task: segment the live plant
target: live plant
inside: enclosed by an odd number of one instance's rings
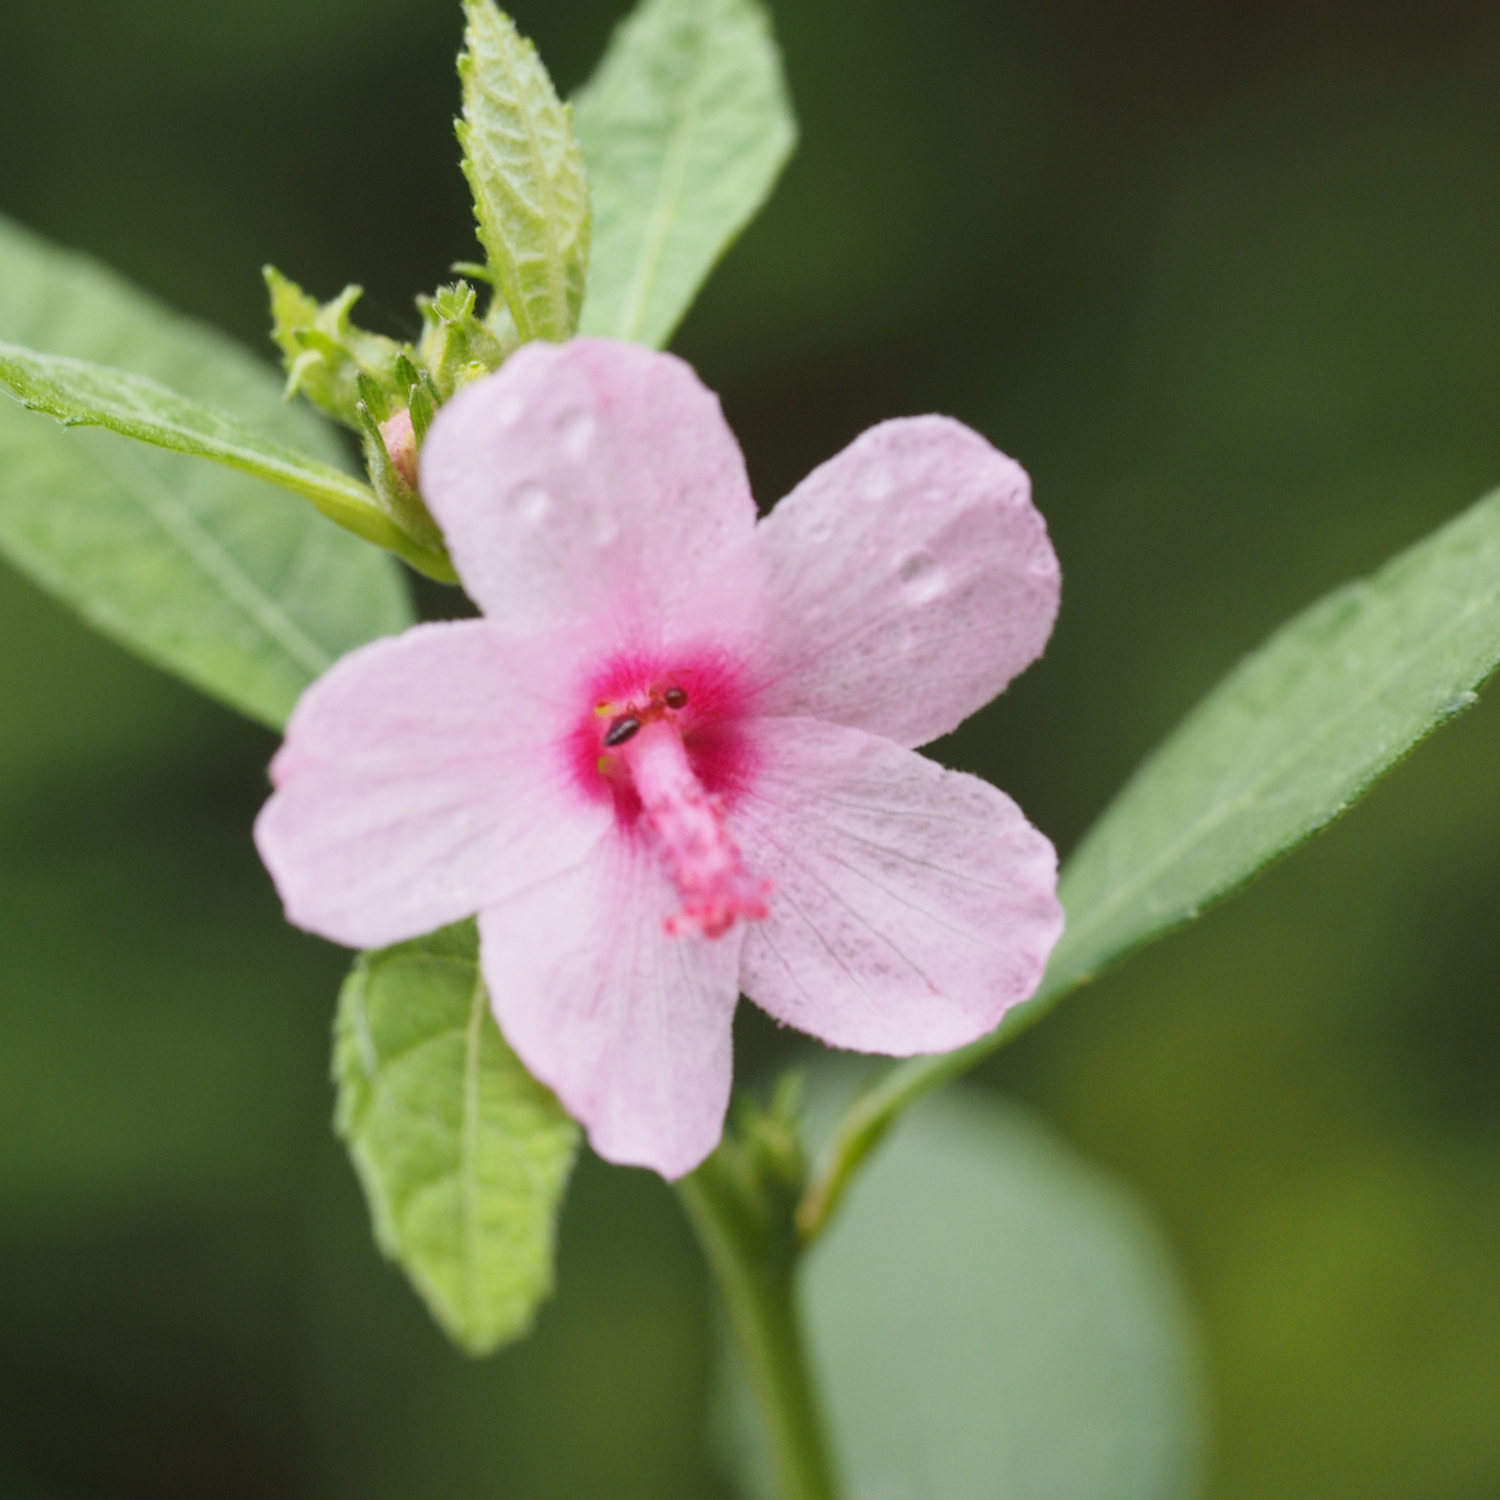
[[[1470,706],[1500,658],[1500,493],[1481,500],[1371,575],[1312,604],[1230,672],[1133,775],[1057,876],[1049,845],[1000,791],[916,756],[1039,655],[1057,607],[1057,564],[1020,468],[956,422],[920,417],[874,428],[759,521],[718,405],[666,346],[706,277],[768,197],[797,137],[770,21],[757,0],[642,0],[575,101],[561,102],[535,50],[490,0],[468,0],[458,139],[484,257],[417,302],[421,334],[405,342],[357,326],[357,285],[322,303],[275,267],[265,269],[284,391],[253,356],[158,306],[102,269],[0,223],[0,375],[18,401],[80,433],[0,412],[0,551],[113,639],[261,723],[289,731],[257,838],[293,920],[361,951],[340,994],[335,1032],[336,1123],[364,1187],[376,1236],[458,1347],[482,1357],[525,1335],[553,1286],[556,1222],[584,1127],[600,1155],[671,1178],[713,1271],[728,1337],[716,1420],[742,1488],[786,1500],[883,1493],[1184,1497],[1194,1492],[1199,1440],[1189,1333],[1156,1243],[1136,1212],[1017,1116],[960,1092],[903,1118],[1092,979],[1228,896],[1341,814],[1432,731]],[[1053,1367],[1133,1427],[1130,1442],[1061,1407],[1055,1425],[928,1384],[902,1401],[890,1367],[958,1347],[1003,1299],[1014,1343],[991,1352],[1021,1385]],[[907,1057],[878,1064],[819,1058],[729,1105],[728,1029],[740,990],[778,1016],[839,1046]],[[492,621],[416,625],[402,566],[470,591]],[[658,1061],[701,1000],[718,1026],[681,1065]],[[598,1039],[596,1017],[628,1001],[668,1018]],[[810,913],[803,951],[776,950],[777,901]],[[930,1285],[931,1255],[965,1274],[999,1255],[996,1284]],[[577,784],[558,781],[536,745],[577,749]],[[910,1321],[911,1347],[861,1345],[861,1330],[893,1327]],[[615,966],[579,959],[603,923]],[[471,741],[504,758],[511,781],[467,754]],[[1026,1461],[994,1471],[997,1431]],[[885,699],[887,657],[910,675]],[[835,935],[819,900],[860,930]],[[941,1427],[943,1454],[911,1457]]]

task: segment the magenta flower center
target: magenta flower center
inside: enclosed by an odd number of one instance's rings
[[[739,920],[764,920],[771,885],[748,870],[725,824],[726,801],[745,767],[735,728],[735,694],[726,673],[701,668],[598,699],[593,712],[594,778],[612,793],[621,823],[646,833],[671,877],[683,905],[666,923],[668,933],[720,937]]]

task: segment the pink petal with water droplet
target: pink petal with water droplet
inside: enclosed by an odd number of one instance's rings
[[[916,747],[948,732],[996,695],[1043,650],[1057,612],[1061,575],[1042,518],[1032,505],[1026,472],[970,429],[949,418],[924,417],[883,422],[808,476],[757,528],[757,544],[768,578],[766,646],[757,663],[767,684],[764,712],[825,718]]]
[[[991,1031],[1006,1010],[1034,993],[1063,926],[1053,848],[1003,793],[975,777],[950,771],[883,738],[813,720],[767,718],[752,727],[760,757],[758,775],[729,820],[748,866],[772,882],[769,918],[746,928],[740,982],[746,994],[778,1019],[837,1046],[893,1055],[947,1051]]]
[[[677,905],[677,895],[645,840],[624,833],[610,838],[581,866],[479,913],[482,963],[498,1024],[520,1057],[586,1127],[594,1150],[608,1161],[651,1168],[670,1178],[682,1176],[708,1155],[719,1139],[729,1098],[732,1068],[731,1036],[743,926],[716,938],[669,935],[665,928]]]
[[[565,701],[536,659],[566,655],[560,643],[509,643],[482,620],[419,627],[346,656],[304,694],[288,726],[287,741],[271,767],[276,790],[256,821],[255,839],[293,923],[352,947],[378,947],[417,936],[475,912],[480,906],[556,873],[584,857],[614,822],[607,803],[579,796]]]
[[[671,638],[675,629],[722,621],[746,595],[751,606],[760,596],[754,562],[730,560],[749,546],[756,514],[741,454],[717,401],[684,361],[632,345],[582,337],[561,346],[537,341],[522,348],[498,372],[467,387],[438,414],[422,452],[422,493],[443,530],[463,584],[492,621],[519,634],[567,621],[607,619],[616,637]]]

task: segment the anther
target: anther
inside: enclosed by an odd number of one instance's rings
[[[627,716],[614,723],[603,737],[603,746],[610,748],[615,748],[624,744],[632,738],[642,727],[641,720],[633,716]]]
[[[679,687],[672,687],[665,692],[663,701],[668,708],[675,710],[679,710],[686,706],[688,699],[687,692]]]

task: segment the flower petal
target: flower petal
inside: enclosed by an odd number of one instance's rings
[[[382,946],[430,931],[579,861],[613,823],[608,804],[582,795],[566,744],[567,713],[538,681],[535,660],[548,657],[549,642],[510,643],[483,620],[420,626],[398,637],[378,641],[343,658],[302,696],[271,769],[276,791],[257,819],[254,837],[293,923],[352,947]]]
[[[897,1055],[950,1050],[992,1030],[1006,1009],[1034,993],[1063,925],[1053,848],[1009,798],[979,778],[951,771],[890,741],[818,720],[762,720],[754,730],[761,757],[754,780],[734,806],[729,822],[749,868],[773,882],[769,918],[747,930],[740,975],[743,991],[774,1017],[839,1047]]]
[[[522,348],[496,373],[471,384],[439,413],[422,452],[422,491],[446,538],[463,584],[489,618],[520,634],[606,613],[616,621],[649,621],[654,632],[669,628],[682,599],[702,600],[727,551],[745,549],[752,535],[756,512],[740,451],[713,395],[677,357],[610,340],[578,338],[562,346],[538,341]]]
[[[773,632],[763,669],[768,683],[766,713],[815,716],[875,733],[912,747],[941,736],[1002,691],[1009,681],[1040,654],[1051,631],[1061,591],[1058,564],[1024,470],[967,427],[948,418],[930,416],[881,423],[809,475],[756,529],[768,581],[767,614]]]
[[[642,838],[623,832],[608,839],[584,865],[480,912],[481,961],[498,1023],[517,1054],[587,1128],[594,1151],[615,1163],[646,1166],[674,1179],[698,1165],[720,1139],[729,1098],[732,1067],[731,1039],[742,929],[716,939],[668,935],[664,924],[678,902],[654,852]]]

